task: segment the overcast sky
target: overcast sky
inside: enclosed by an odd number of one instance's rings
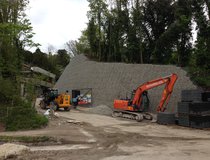
[[[32,24],[35,35],[33,40],[37,43],[39,43],[43,46],[40,47],[42,51],[47,51],[48,46],[51,45],[55,46],[56,50],[62,48],[64,43],[70,40],[75,40],[79,38],[82,30],[86,28],[87,19],[88,3],[86,0],[30,0],[30,4],[27,13],[28,17]]]

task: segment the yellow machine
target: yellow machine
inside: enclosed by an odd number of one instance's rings
[[[56,89],[47,89],[46,91],[45,89],[43,96],[44,94],[43,98],[40,103],[40,107],[43,109],[49,108],[51,107],[55,110],[59,110],[59,108],[64,108],[64,110],[69,111],[71,108],[71,103],[70,105],[71,98],[69,94],[68,95],[68,90],[66,93],[58,94],[58,90]]]
[[[71,107],[70,103],[71,99],[70,101],[70,95],[66,93],[62,93],[64,94],[59,94],[55,99],[54,101],[56,106],[56,110],[58,110],[60,108],[65,108],[63,109],[69,111]]]

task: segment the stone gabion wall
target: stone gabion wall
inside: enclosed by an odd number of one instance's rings
[[[176,111],[177,103],[180,99],[181,91],[185,89],[196,89],[196,87],[190,80],[186,72],[182,68],[171,65],[163,65],[141,64],[136,64],[114,63],[105,63],[92,61],[83,55],[78,55],[72,59],[55,85],[61,93],[68,89],[70,91],[73,89],[92,88],[93,106],[106,105],[112,108],[114,99],[125,98],[126,96],[130,96],[130,92],[135,89],[140,85],[146,82],[151,80],[169,75],[172,73],[176,73],[178,75],[178,79],[175,85],[174,90],[168,105],[167,110],[171,112],[172,111]],[[150,107],[152,111],[155,111],[158,104],[160,100],[164,86],[165,85],[149,90]]]

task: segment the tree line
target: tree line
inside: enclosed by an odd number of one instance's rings
[[[87,14],[88,18],[87,28],[83,31],[77,45],[78,51],[84,53],[88,56],[93,58],[99,61],[114,62],[139,63],[168,64],[174,64],[183,67],[187,67],[188,71],[200,85],[205,85],[210,86],[210,13],[210,1],[206,0],[163,0],[106,0],[88,0],[90,9]]]
[[[55,52],[49,52],[47,53],[43,52],[38,48],[33,52],[25,50],[22,54],[23,56],[23,62],[31,66],[37,66],[42,68],[50,72],[55,74],[56,76],[56,80],[59,78],[62,72],[66,66],[69,62],[70,61],[70,57],[66,50],[64,49],[60,49]]]

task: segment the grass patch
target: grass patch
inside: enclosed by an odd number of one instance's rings
[[[0,136],[0,142],[4,142],[6,143],[11,142],[15,142],[30,143],[35,143],[46,142],[50,142],[48,141],[53,142],[51,141],[55,142],[57,141],[54,138],[46,136]]]

